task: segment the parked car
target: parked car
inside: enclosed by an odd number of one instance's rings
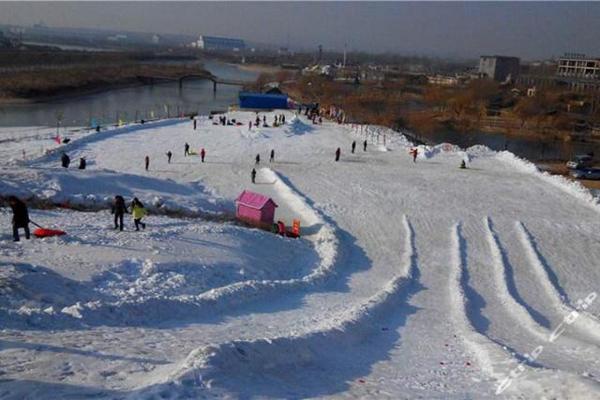
[[[570,169],[579,169],[588,168],[592,167],[593,161],[593,159],[591,155],[576,155],[573,160],[567,162],[566,166]]]
[[[577,179],[600,180],[600,168],[585,168],[583,169],[579,169],[573,170],[570,175]]]

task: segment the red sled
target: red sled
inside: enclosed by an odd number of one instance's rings
[[[34,230],[33,235],[39,238],[49,237],[56,236],[61,236],[66,234],[67,233],[61,230],[48,229],[44,228],[38,228]]]

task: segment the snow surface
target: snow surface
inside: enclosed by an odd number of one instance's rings
[[[12,243],[9,210],[0,208],[0,289],[0,399],[113,398],[453,398],[600,398],[600,301],[593,296],[599,289],[600,224],[598,199],[578,184],[539,172],[533,165],[506,152],[496,153],[480,145],[465,150],[450,145],[420,146],[416,164],[407,152],[413,146],[405,137],[381,127],[359,127],[326,122],[319,126],[286,111],[287,124],[277,128],[247,128],[255,113],[229,112],[243,126],[217,126],[204,117],[194,131],[190,120],[174,119],[117,128],[97,133],[79,132],[68,145],[53,145],[51,128],[2,129],[0,195],[18,194],[40,208],[30,210],[31,219],[40,225],[67,230],[67,236]],[[246,188],[272,197],[279,206],[275,216],[290,225],[295,217],[302,221],[302,238],[293,240],[233,223],[234,199]],[[148,228],[136,233],[127,219],[125,232],[113,231],[109,204],[115,194],[139,198],[149,207]],[[185,141],[196,151],[206,148],[206,161],[182,155]],[[350,154],[350,142],[369,139],[368,151]],[[71,169],[60,168],[60,151],[67,151],[73,161]],[[88,160],[88,170],[75,169],[81,156]],[[257,185],[250,184],[251,168],[258,168]],[[333,162],[336,147],[342,147],[341,162]],[[144,156],[150,156],[150,171],[144,171]],[[275,149],[275,163],[268,163],[270,149]],[[168,165],[165,152],[173,151],[173,162]],[[458,169],[461,159],[468,162],[468,170]],[[255,154],[261,153],[261,165],[254,166]]]

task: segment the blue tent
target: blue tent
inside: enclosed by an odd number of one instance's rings
[[[288,96],[285,94],[267,94],[252,92],[239,92],[239,102],[240,108],[265,109],[288,109]]]

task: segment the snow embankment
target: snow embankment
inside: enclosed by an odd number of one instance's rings
[[[592,192],[577,182],[558,175],[553,175],[547,172],[539,170],[533,163],[521,158],[510,152],[506,151],[502,151],[495,154],[496,158],[512,166],[517,170],[521,172],[533,175],[569,194],[584,202],[595,210],[600,212],[600,198],[595,197]]]
[[[16,195],[26,200],[30,205],[43,207],[54,206],[94,211],[110,208],[116,195],[121,195],[127,199],[138,197],[151,213],[190,216],[212,216],[233,212],[233,203],[218,196],[214,191],[207,188],[200,182],[180,183],[170,180],[103,170],[93,170],[32,168],[26,171],[6,171],[0,183],[0,196]]]
[[[416,258],[414,231],[406,215],[403,224],[404,231],[403,260],[398,272],[384,287],[358,306],[351,308],[334,320],[321,320],[319,324],[306,333],[256,340],[239,340],[216,345],[201,347],[191,352],[188,356],[170,376],[165,384],[177,383],[183,387],[196,386],[203,388],[218,386],[239,385],[239,389],[244,388],[242,383],[250,379],[254,382],[261,381],[265,384],[280,379],[284,381],[292,380],[296,384],[302,385],[303,374],[297,374],[298,367],[307,368],[335,364],[336,358],[346,353],[349,348],[358,345],[378,329],[377,321],[391,313],[410,313],[411,307],[406,304],[411,295],[418,290],[419,285],[418,281],[419,273]]]

